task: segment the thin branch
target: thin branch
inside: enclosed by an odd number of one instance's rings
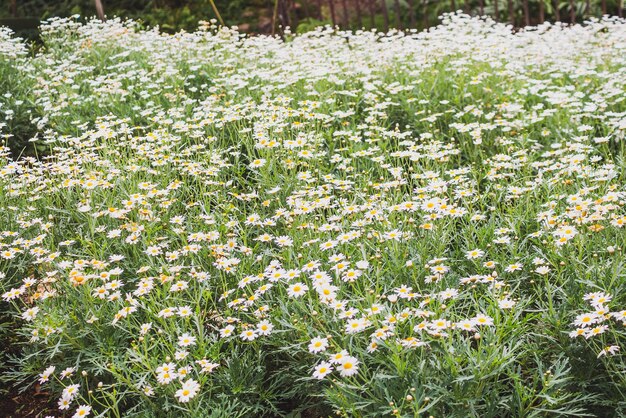
[[[219,22],[222,26],[225,26],[224,20],[222,18],[214,2],[214,0],[209,0],[209,1],[214,12]]]
[[[95,0],[95,4],[96,14],[99,20],[103,21],[105,20],[105,18],[104,10],[101,0]]]

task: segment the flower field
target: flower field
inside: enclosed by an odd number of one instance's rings
[[[49,20],[40,28],[43,46],[35,52],[5,29],[0,32],[0,284],[5,352],[1,364],[3,379],[24,392],[36,388],[51,395],[55,417],[382,417],[486,417],[621,416],[626,410],[626,21],[613,18],[572,26],[547,24],[518,31],[487,20],[455,13],[427,32],[342,32],[327,28],[300,35],[252,37],[207,23],[195,32],[172,35],[141,29],[132,21]]]

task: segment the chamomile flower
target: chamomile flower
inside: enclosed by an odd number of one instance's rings
[[[200,389],[200,386],[198,382],[192,379],[188,379],[183,383],[181,388],[176,391],[175,395],[178,401],[182,403],[188,402],[197,395]]]
[[[185,347],[192,346],[196,344],[196,337],[193,336],[187,333],[185,333],[178,337],[178,345],[181,347]]]
[[[478,249],[474,249],[466,252],[466,258],[471,260],[472,259],[477,259],[483,257],[485,253],[483,250]]]
[[[322,379],[332,372],[333,370],[331,363],[327,362],[322,362],[316,366],[313,375],[314,378],[318,379]]]
[[[359,366],[359,361],[355,358],[351,356],[347,355],[342,358],[337,367],[337,369],[342,377],[347,377],[352,376],[358,373]]]
[[[87,405],[80,405],[76,410],[72,418],[83,418],[89,416],[91,412],[91,407]]]
[[[308,286],[302,283],[295,283],[291,285],[290,285],[288,289],[288,296],[291,297],[299,297],[305,294],[308,290]]]
[[[310,342],[308,346],[308,350],[312,353],[318,353],[322,352],[326,350],[328,346],[328,339],[324,338],[313,338]]]

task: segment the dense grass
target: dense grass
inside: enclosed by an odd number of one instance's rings
[[[624,134],[626,127],[626,26],[619,20],[594,21],[579,27],[544,26],[511,34],[509,27],[460,15],[446,16],[441,26],[420,34],[318,31],[283,39],[242,36],[231,30],[211,27],[175,36],[138,30],[132,22],[52,20],[42,27],[43,50],[34,55],[5,32],[0,40],[3,134],[6,139],[0,171],[0,259],[7,339],[22,343],[5,356],[3,378],[25,391],[38,381],[59,399],[59,416],[252,416],[433,416],[437,417],[616,416],[624,414],[626,292],[624,288],[625,209]]]

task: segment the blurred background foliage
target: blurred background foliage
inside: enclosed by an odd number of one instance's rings
[[[255,33],[272,33],[281,31],[281,27],[290,26],[292,31],[303,32],[324,24],[333,24],[346,28],[360,28],[385,30],[390,27],[423,29],[437,24],[439,15],[445,12],[460,10],[472,15],[489,15],[500,21],[506,21],[517,27],[537,24],[547,20],[553,21],[580,22],[591,16],[599,17],[604,14],[623,16],[624,0],[190,0],[100,0],[106,16],[120,16],[142,21],[146,27],[159,26],[163,31],[194,30],[199,21],[218,18],[215,8],[226,25],[237,25],[241,31]],[[0,23],[22,31],[35,28],[38,21],[55,16],[65,17],[77,14],[88,17],[96,15],[96,0],[0,0]]]

